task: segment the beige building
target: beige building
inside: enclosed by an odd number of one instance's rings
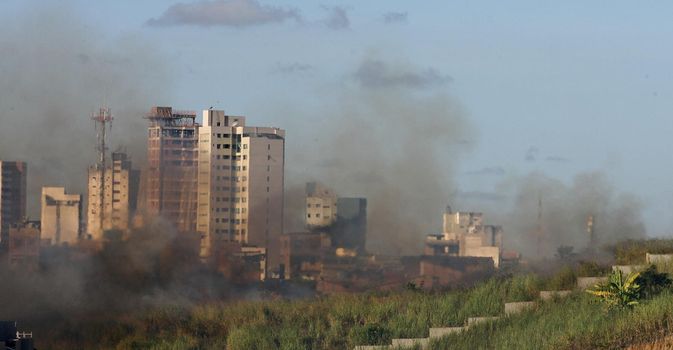
[[[443,217],[443,233],[438,235],[428,235],[425,244],[425,255],[432,255],[464,256],[471,257],[488,257],[492,259],[496,268],[500,265],[500,261],[502,246],[502,230],[501,226],[483,225],[483,214],[474,212],[453,212],[448,207]]]
[[[139,171],[131,169],[131,162],[125,153],[115,152],[112,156],[112,165],[107,167],[104,173],[103,186],[103,207],[100,202],[101,194],[100,190],[101,170],[98,166],[90,166],[88,174],[88,198],[87,221],[87,230],[92,239],[101,240],[104,231],[113,229],[125,231],[129,229],[129,222],[136,206],[139,177]]]
[[[9,226],[22,222],[26,216],[26,201],[27,167],[25,162],[13,161],[0,161],[0,242],[6,247]]]
[[[205,258],[213,254],[212,250],[217,240],[237,242],[243,245],[265,248],[268,255],[267,266],[271,269],[277,269],[279,262],[279,241],[283,228],[284,164],[285,131],[281,129],[272,127],[253,127],[245,125],[245,117],[225,115],[223,110],[204,110],[202,125],[199,129],[198,164],[198,184],[197,229],[202,235],[201,255]]]
[[[78,241],[81,230],[82,196],[78,194],[66,194],[64,187],[43,187],[41,199],[41,235],[42,239],[47,240],[52,244],[74,244]]]
[[[306,224],[308,228],[321,228],[328,227],[337,221],[337,195],[330,189],[317,182],[310,182],[306,184]]]

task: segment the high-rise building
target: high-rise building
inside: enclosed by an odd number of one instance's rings
[[[87,232],[96,240],[101,239],[104,231],[113,229],[118,230],[128,230],[130,218],[136,207],[137,196],[139,181],[139,171],[132,169],[130,160],[125,153],[113,152],[111,166],[107,166],[104,172],[97,166],[90,166],[88,174],[88,198],[87,221]],[[102,173],[104,174],[103,185],[103,205],[101,214],[100,191]]]
[[[8,231],[10,225],[22,222],[26,216],[26,201],[27,167],[25,162],[15,161],[0,161],[0,243],[6,247]]]
[[[49,240],[51,244],[76,244],[80,236],[81,230],[82,200],[82,196],[78,194],[66,194],[64,187],[43,187],[41,201],[41,235],[42,239]]]
[[[272,127],[253,127],[245,125],[245,117],[225,115],[223,110],[204,110],[203,115],[203,125],[199,128],[198,195],[198,215],[197,230],[203,235],[201,257],[210,257],[217,240],[236,242],[246,245],[266,248],[269,268],[276,269],[279,263],[279,241],[283,228],[284,162],[285,131],[281,129]]]
[[[153,107],[146,117],[150,123],[148,133],[148,164],[144,184],[144,212],[150,216],[160,216],[174,224],[178,232],[196,232],[197,178],[197,145],[199,125],[195,122],[196,113],[189,111],[177,111],[169,107]]]

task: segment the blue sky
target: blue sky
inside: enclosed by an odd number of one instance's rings
[[[52,1],[80,16],[108,40],[123,37],[140,37],[161,53],[172,71],[170,101],[155,102],[193,109],[215,106],[234,114],[244,114],[255,123],[289,127],[287,138],[311,132],[311,120],[295,120],[280,111],[301,109],[310,111],[320,105],[316,92],[323,94],[343,82],[368,56],[433,71],[452,80],[439,88],[459,100],[476,132],[473,149],[461,159],[457,171],[460,190],[490,192],[504,179],[537,170],[567,182],[579,172],[602,169],[619,190],[640,196],[645,205],[645,217],[650,235],[673,231],[673,186],[669,151],[673,132],[673,90],[672,3],[664,1],[637,3],[630,1],[421,1],[347,1],[318,3],[310,1],[261,1],[257,4],[299,13],[300,21],[290,17],[267,23],[244,26],[148,25],[148,20],[160,18],[176,1],[73,1]],[[30,11],[46,6],[46,1],[0,0],[0,15]],[[349,23],[338,30],[325,24],[335,6],[344,9]],[[386,24],[382,17],[389,12],[404,14],[405,19]],[[490,175],[475,175],[475,170],[498,169]],[[528,151],[536,161],[525,160]]]

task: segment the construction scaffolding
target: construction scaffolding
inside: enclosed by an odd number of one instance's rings
[[[174,224],[179,232],[192,232],[196,231],[197,185],[198,125],[195,121],[196,112],[188,111],[175,111],[170,107],[155,107],[144,117],[150,121],[148,133],[148,167],[146,177],[146,211],[149,215],[160,216]]]

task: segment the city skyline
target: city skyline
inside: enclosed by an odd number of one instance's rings
[[[673,185],[668,184],[666,163],[659,161],[671,125],[666,113],[673,108],[669,101],[667,50],[654,51],[661,40],[673,29],[661,15],[670,4],[658,3],[649,8],[633,9],[618,1],[610,9],[577,3],[567,7],[521,0],[514,5],[434,3],[413,6],[402,2],[370,3],[342,2],[323,6],[302,2],[275,2],[239,1],[262,14],[277,14],[271,19],[248,18],[248,22],[191,23],[178,16],[173,3],[150,1],[134,5],[134,11],[125,11],[130,3],[118,2],[90,6],[80,1],[65,2],[61,10],[55,3],[4,1],[0,8],[24,20],[52,14],[54,18],[35,28],[36,33],[73,19],[70,30],[87,32],[86,43],[99,38],[100,43],[69,53],[78,64],[104,66],[105,45],[115,49],[110,61],[161,62],[140,77],[163,88],[142,101],[132,101],[133,108],[124,107],[113,82],[67,114],[70,121],[82,119],[110,94],[109,106],[120,108],[116,125],[138,125],[139,115],[152,105],[214,107],[253,117],[264,125],[282,126],[291,133],[288,144],[288,179],[315,180],[340,158],[328,153],[330,159],[302,152],[302,145],[311,145],[321,153],[332,145],[335,138],[317,139],[313,130],[330,131],[340,116],[347,124],[371,125],[387,119],[359,118],[371,109],[357,95],[369,96],[377,91],[404,90],[404,100],[428,102],[427,95],[450,98],[451,110],[458,109],[469,131],[450,136],[450,142],[430,147],[452,147],[446,156],[435,152],[440,177],[447,177],[442,203],[437,202],[429,226],[438,227],[437,214],[448,201],[456,201],[468,207],[507,205],[516,199],[516,189],[530,172],[539,172],[569,187],[577,174],[599,171],[618,197],[621,192],[635,195],[645,208],[641,211],[650,236],[671,232],[673,221],[664,215],[673,207]],[[119,132],[111,137],[115,144],[134,147],[136,136]],[[351,188],[340,183],[334,185],[340,193],[358,195],[365,186]],[[402,120],[393,118],[386,132],[400,132]],[[103,27],[93,25],[107,15],[119,20]],[[2,119],[23,107],[3,105]],[[335,108],[342,103],[360,106],[356,111]],[[201,55],[201,47],[210,47],[212,55]],[[21,32],[14,20],[4,25]],[[395,158],[386,150],[379,150],[383,158]],[[648,141],[636,144],[623,141],[637,138]],[[312,42],[317,50],[299,50]],[[126,47],[139,57],[123,53]],[[644,165],[653,170],[646,172],[639,170]],[[166,71],[170,77],[156,78]],[[305,173],[318,175],[306,179]]]

